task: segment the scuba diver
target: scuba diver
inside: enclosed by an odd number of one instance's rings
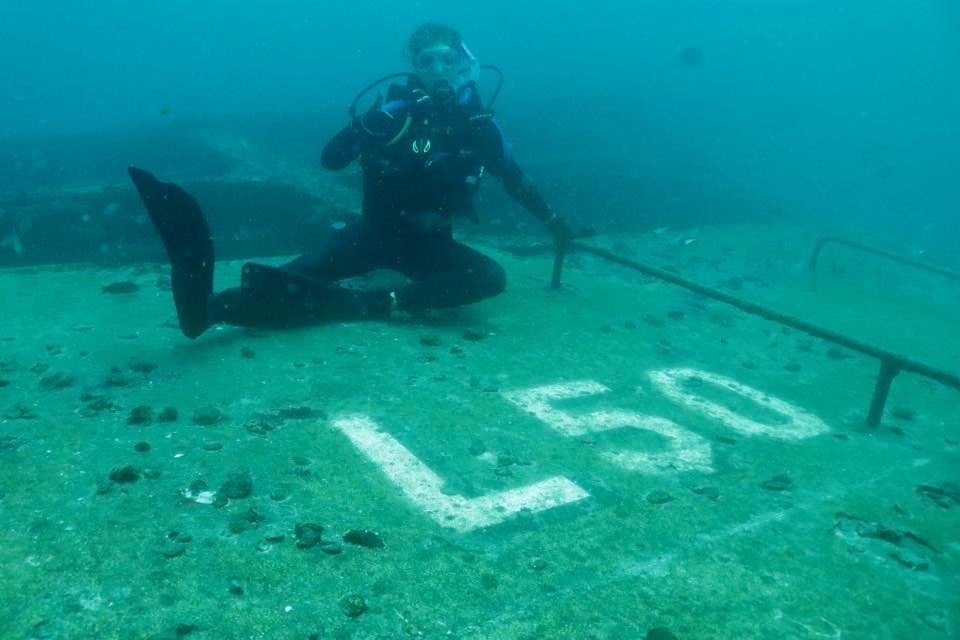
[[[509,194],[543,223],[561,246],[572,238],[569,226],[551,208],[514,159],[489,107],[496,95],[484,106],[477,85],[480,66],[457,31],[445,25],[428,23],[414,30],[405,49],[415,72],[390,75],[366,88],[350,105],[350,122],[325,145],[321,160],[324,168],[336,171],[359,159],[363,177],[362,216],[330,234],[322,247],[277,268],[249,262],[242,267],[241,286],[213,293],[213,244],[203,213],[192,197],[174,184],[161,182],[147,172],[133,167],[128,171],[167,249],[171,265],[171,282],[180,328],[192,340],[217,323],[256,327],[289,327],[333,320],[386,319],[398,311],[417,313],[429,309],[457,307],[498,295],[507,284],[504,269],[492,259],[452,238],[452,217],[457,214],[474,215],[472,200],[486,172],[498,177]],[[408,278],[410,283],[391,291],[359,290],[338,286],[339,281],[378,269],[396,270]],[[387,80],[403,76],[406,83],[394,83],[363,115],[356,115],[356,106],[365,93]]]

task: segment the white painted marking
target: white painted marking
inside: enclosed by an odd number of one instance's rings
[[[409,499],[415,503],[440,525],[463,532],[500,523],[522,510],[540,512],[589,497],[589,493],[565,477],[556,476],[526,486],[472,498],[442,493],[444,480],[388,433],[381,431],[373,420],[365,416],[348,416],[334,420],[334,426],[345,434],[357,448],[379,466],[384,473]]]
[[[550,401],[567,400],[606,393],[610,390],[598,382],[586,380],[554,384],[504,392],[504,397],[519,408],[532,414],[560,433],[568,437],[615,430],[622,428],[633,428],[655,433],[666,440],[667,449],[652,453],[636,451],[607,451],[601,454],[605,459],[627,470],[656,475],[690,471],[713,473],[711,446],[706,439],[665,418],[621,410],[599,410],[580,416],[575,416],[551,406]]]
[[[546,385],[524,389],[503,392],[503,397],[522,410],[532,414],[546,424],[563,435],[573,437],[585,434],[589,431],[583,420],[551,406],[550,401],[572,399],[605,393],[610,390],[598,382],[586,380]]]
[[[729,428],[749,436],[762,435],[785,440],[801,440],[829,431],[829,427],[816,416],[794,405],[727,377],[690,368],[677,368],[652,371],[647,374],[659,390],[672,400],[704,415],[717,420]],[[691,380],[702,381],[727,390],[750,400],[760,406],[785,418],[785,424],[769,424],[745,417],[720,404],[684,389],[682,384]]]

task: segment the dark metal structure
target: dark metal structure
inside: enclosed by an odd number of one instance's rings
[[[637,262],[596,247],[574,241],[565,247],[557,247],[553,269],[551,288],[560,289],[564,255],[572,249],[591,254],[605,260],[695,292],[709,298],[728,304],[745,312],[795,329],[879,360],[880,366],[866,422],[870,427],[876,427],[880,423],[893,379],[902,371],[910,372],[929,378],[954,389],[960,390],[960,376],[927,365],[907,357],[874,346],[827,329],[728,294],[682,277],[668,271]],[[817,255],[822,247],[822,242],[818,246]]]
[[[925,264],[907,257],[898,255],[871,247],[857,242],[837,237],[828,236],[821,239],[816,245],[809,262],[809,271],[815,271],[820,255],[827,244],[834,244],[843,245],[863,252],[881,257],[901,264],[932,273],[960,282],[960,274],[949,270]]]

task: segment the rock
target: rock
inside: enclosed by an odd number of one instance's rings
[[[486,590],[492,590],[496,589],[499,585],[499,581],[496,575],[488,572],[483,572],[480,577],[481,586]]]
[[[178,411],[175,407],[167,406],[158,414],[157,419],[158,422],[175,422],[178,418]]]
[[[664,504],[673,500],[675,498],[667,492],[662,490],[655,490],[646,495],[646,499],[649,503],[656,504]]]
[[[131,281],[118,281],[105,285],[101,289],[103,293],[115,295],[122,294],[130,294],[138,292],[140,290],[140,286],[136,283]]]
[[[474,342],[483,340],[487,337],[487,333],[481,329],[473,328],[468,328],[463,331],[462,335],[463,339]]]
[[[760,485],[762,488],[770,491],[783,491],[792,489],[793,485],[792,479],[786,474],[778,474],[764,481]]]
[[[119,484],[136,482],[140,477],[139,471],[132,465],[128,464],[114,469],[109,473],[109,479],[115,483]]]
[[[891,409],[891,416],[899,420],[908,421],[913,421],[916,416],[916,411],[910,408],[900,406],[896,406]]]
[[[221,422],[223,418],[223,414],[218,408],[210,406],[205,406],[195,409],[193,416],[193,423],[202,426],[211,426]]]
[[[182,623],[178,623],[175,628],[175,632],[177,637],[183,637],[189,635],[194,632],[197,628],[195,624]]]
[[[364,598],[358,594],[350,594],[340,599],[339,605],[344,614],[351,618],[357,618],[368,610],[367,604]]]
[[[133,408],[127,418],[127,424],[132,426],[143,425],[147,425],[151,423],[153,418],[153,411],[151,407],[144,405],[140,405]]]
[[[223,443],[215,441],[205,442],[202,446],[205,451],[211,452],[220,451],[223,447]]]
[[[148,374],[158,368],[158,365],[145,361],[133,361],[129,366],[130,369],[136,372],[144,374]]]
[[[548,564],[545,559],[540,558],[536,558],[531,560],[528,566],[531,569],[538,572],[542,572],[548,568]]]
[[[144,441],[139,441],[134,446],[134,450],[140,453],[146,453],[151,450],[151,446],[148,442]]]
[[[668,318],[678,321],[684,319],[685,315],[683,311],[677,310],[672,310],[667,313]]]
[[[470,444],[468,450],[471,455],[475,456],[479,456],[487,451],[487,447],[482,441],[478,439],[474,439]]]
[[[246,347],[242,347],[240,353],[242,358],[251,359],[255,357],[255,352],[252,348]]]
[[[342,546],[338,542],[332,541],[321,541],[321,551],[326,554],[331,555],[338,555],[342,553]]]
[[[645,323],[651,326],[659,328],[664,326],[664,321],[660,318],[651,314],[645,314],[641,317]]]
[[[243,586],[238,583],[234,581],[230,581],[228,588],[228,592],[233,595],[238,596],[244,595],[244,590]]]
[[[0,388],[8,387],[10,385],[10,381],[5,379],[0,379]]]
[[[431,347],[436,347],[442,345],[442,340],[438,335],[434,334],[425,334],[421,335],[419,341],[421,345]]]
[[[380,536],[372,530],[350,530],[343,535],[343,539],[346,543],[369,548],[382,548],[385,546]]]
[[[649,630],[646,635],[646,640],[678,640],[677,636],[668,629],[663,627],[657,627]]]
[[[835,360],[841,360],[849,358],[850,356],[843,348],[836,346],[832,346],[826,352],[828,357]]]
[[[285,420],[290,419],[294,420],[301,419],[308,419],[313,417],[317,414],[310,406],[293,406],[281,408],[278,413],[279,417]]]
[[[790,361],[784,365],[784,369],[789,372],[794,373],[800,372],[802,368],[799,363]]]
[[[73,386],[76,380],[75,377],[69,375],[58,373],[54,373],[40,379],[39,384],[42,390],[47,391],[62,390]]]
[[[322,543],[322,534],[324,530],[323,526],[315,523],[296,523],[294,533],[297,541],[296,546],[301,549],[307,549]]]
[[[230,474],[227,479],[218,490],[218,494],[232,500],[249,498],[253,491],[253,483],[251,475],[248,471],[238,471]]]
[[[718,488],[714,486],[701,486],[695,487],[692,490],[695,494],[704,496],[711,500],[717,501],[720,493]]]

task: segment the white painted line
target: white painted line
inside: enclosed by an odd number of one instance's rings
[[[761,435],[786,440],[799,440],[809,438],[829,431],[829,427],[816,416],[794,405],[727,377],[690,368],[653,370],[647,374],[659,390],[672,400],[708,417],[717,420],[726,426],[747,436]],[[684,389],[682,384],[692,380],[700,381],[731,391],[784,418],[784,424],[769,424],[745,417],[718,403]]]
[[[458,495],[447,495],[441,492],[445,481],[388,433],[379,429],[378,425],[368,416],[344,416],[333,421],[334,427],[343,432],[358,449],[378,465],[391,482],[441,526],[464,532],[501,523],[522,510],[540,512],[589,497],[589,493],[565,477],[557,476],[526,486],[471,498]]]
[[[588,430],[582,420],[563,411],[554,408],[550,403],[552,401],[578,398],[605,393],[610,390],[596,381],[586,380],[560,383],[502,392],[503,397],[522,410],[531,414],[564,436],[573,437],[585,434]]]
[[[667,448],[651,452],[624,450],[605,451],[601,455],[610,462],[629,471],[657,475],[691,471],[713,473],[712,448],[706,439],[665,418],[623,410],[599,410],[576,416],[552,406],[549,402],[579,398],[606,393],[610,390],[596,381],[582,380],[503,392],[504,397],[519,408],[532,414],[562,435],[572,437],[627,428],[649,431],[663,437]]]

